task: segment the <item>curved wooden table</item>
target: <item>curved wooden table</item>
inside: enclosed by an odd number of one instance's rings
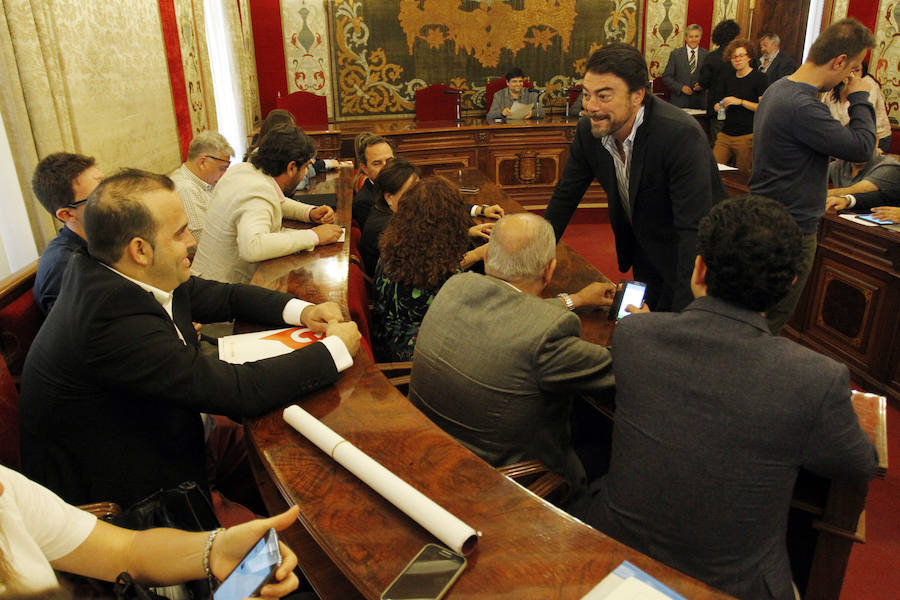
[[[468,557],[468,567],[448,593],[448,598],[579,599],[626,558],[692,600],[729,597],[607,537],[513,483],[439,429],[392,387],[363,351],[335,385],[297,400],[307,411],[482,534],[477,548]],[[247,424],[262,493],[273,511],[286,504],[298,504],[304,532],[296,527],[285,537],[298,553],[305,574],[323,599],[364,597],[375,600],[420,548],[435,538],[284,423],[279,410]],[[345,307],[349,241],[342,246],[329,246],[316,251],[269,261],[261,265],[252,282],[267,287],[284,290],[310,301],[336,300]],[[560,245],[558,274],[546,294],[576,290],[590,281],[604,278],[566,245]],[[604,312],[585,316],[587,337],[604,342],[610,334]],[[338,223],[346,225],[350,220],[350,180],[342,176],[338,186]],[[510,211],[518,209],[495,185],[482,181],[478,202],[503,202]],[[477,179],[477,171],[465,175]]]

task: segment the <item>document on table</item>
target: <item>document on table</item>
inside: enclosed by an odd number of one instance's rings
[[[736,171],[739,170],[735,167],[734,167],[720,163],[717,163],[718,169],[720,171]]]
[[[317,333],[305,327],[288,328],[227,336],[218,339],[219,359],[234,364],[239,364],[279,356],[319,341],[325,337],[325,333]]]
[[[513,105],[510,109],[510,113],[505,117],[508,119],[525,119],[529,113],[533,108],[533,104],[525,104],[515,101]]]
[[[581,600],[688,600],[656,579],[627,561],[623,561],[619,566],[592,589],[587,595],[583,596]]]

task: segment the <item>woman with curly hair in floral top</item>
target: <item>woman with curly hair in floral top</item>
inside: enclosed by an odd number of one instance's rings
[[[487,244],[469,251],[471,220],[458,190],[442,177],[430,176],[421,180],[408,190],[394,215],[382,234],[379,244],[381,254],[374,280],[373,341],[375,359],[380,362],[411,361],[420,324],[435,295],[451,275],[483,259]]]

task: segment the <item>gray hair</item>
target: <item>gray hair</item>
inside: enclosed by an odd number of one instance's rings
[[[505,216],[496,223],[491,233],[485,267],[485,274],[507,281],[536,281],[555,257],[556,240],[553,228],[545,219],[529,213],[517,213]]]
[[[188,151],[188,161],[195,160],[207,154],[214,153],[223,153],[229,156],[234,156],[235,152],[226,139],[218,131],[205,130],[194,137],[189,146]]]
[[[772,33],[764,33],[761,37],[760,39],[768,39],[773,42],[780,45],[780,38],[778,34]]]
[[[685,30],[685,35],[689,32],[693,30],[698,30],[701,34],[702,35],[703,30],[701,26],[698,24],[694,23],[687,26]]]

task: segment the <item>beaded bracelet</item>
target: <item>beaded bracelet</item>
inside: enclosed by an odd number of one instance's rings
[[[212,545],[215,539],[221,532],[225,531],[225,528],[220,527],[210,533],[203,551],[202,560],[202,566],[209,581],[210,591],[214,590],[217,579],[210,570],[210,557]]]

